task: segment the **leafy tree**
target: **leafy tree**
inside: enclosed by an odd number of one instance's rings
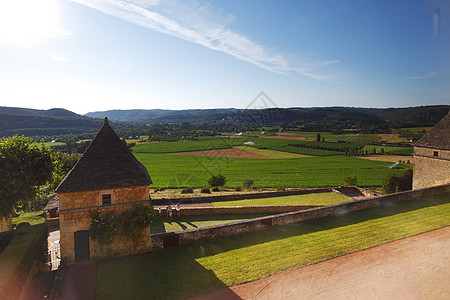
[[[70,154],[62,152],[57,152],[54,154],[55,162],[55,168],[52,181],[52,188],[55,189],[59,184],[65,176],[73,167],[77,162],[80,159],[81,155],[76,153]]]
[[[251,187],[253,184],[254,183],[253,180],[249,179],[244,179],[243,183],[243,187],[247,189],[251,188]]]
[[[383,180],[382,184],[382,188],[385,194],[389,194],[404,191],[411,190],[412,188],[412,177],[413,173],[412,169],[407,169],[400,175],[390,174],[386,176]]]
[[[29,138],[22,136],[15,136],[8,138],[0,139],[0,215],[6,217],[12,212],[15,206],[19,201],[26,202],[30,201],[36,194],[37,188],[52,179],[54,168],[54,160],[52,156],[52,150],[42,143],[39,144],[34,142]]]
[[[213,175],[208,179],[207,183],[212,187],[215,187],[224,186],[227,180],[226,179],[222,174],[215,174],[217,175]]]
[[[392,174],[388,174],[383,180],[382,183],[382,187],[383,191],[385,194],[389,194],[397,192],[398,180],[398,176],[395,176],[397,175],[390,173]]]
[[[400,192],[400,191],[404,191],[411,190],[412,188],[413,174],[413,170],[411,169],[406,169],[399,177],[399,182],[397,190]]]
[[[356,186],[357,184],[357,177],[355,176],[349,176],[344,178],[344,182],[346,186]]]

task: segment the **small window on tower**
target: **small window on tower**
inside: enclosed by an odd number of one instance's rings
[[[111,195],[109,194],[105,195],[102,195],[102,205],[105,206],[110,206],[111,204]]]
[[[438,151],[434,151],[433,154],[434,157],[439,157],[439,152]]]

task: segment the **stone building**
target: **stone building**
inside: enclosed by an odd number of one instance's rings
[[[414,145],[414,162],[413,185],[413,189],[423,188],[428,187],[446,184],[450,183],[450,111],[446,116],[427,133]]]
[[[78,162],[66,176],[56,190],[59,198],[60,238],[61,255],[66,258],[68,263],[79,262],[102,256],[101,247],[89,237],[89,229],[92,218],[91,213],[95,210],[120,212],[138,205],[150,203],[149,186],[152,182],[146,169],[133,155],[122,140],[118,137],[105,118],[105,123]],[[110,249],[110,255],[122,255],[130,253],[130,244],[119,238],[114,239]],[[148,248],[150,229],[148,228],[138,246],[136,250]]]

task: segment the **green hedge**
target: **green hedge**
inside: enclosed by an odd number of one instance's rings
[[[30,227],[17,230],[16,229],[14,237],[0,256],[0,299],[17,299],[20,295],[21,290],[33,265],[34,259],[45,263],[47,258],[47,238],[48,232],[46,223]]]

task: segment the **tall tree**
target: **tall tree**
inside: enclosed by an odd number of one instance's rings
[[[23,136],[15,136],[8,138],[4,138],[0,140],[0,216],[8,216],[13,210],[15,205],[20,201],[26,202],[30,200],[35,196],[37,187],[44,184],[52,178],[54,167],[54,162],[51,149],[42,143],[38,144],[30,139]]]

